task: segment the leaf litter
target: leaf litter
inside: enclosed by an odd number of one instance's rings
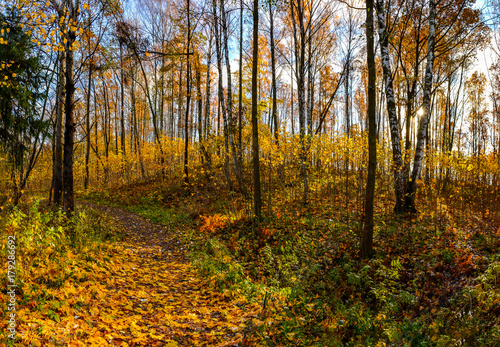
[[[124,232],[123,241],[109,246],[105,251],[87,254],[87,261],[79,261],[79,256],[68,251],[67,259],[75,258],[70,273],[72,277],[58,288],[47,288],[24,284],[24,297],[32,297],[27,301],[19,298],[20,303],[17,314],[18,336],[22,345],[46,346],[238,346],[246,344],[247,322],[258,315],[259,307],[255,304],[249,303],[243,295],[215,292],[202,280],[188,261],[179,239],[179,231],[154,224],[139,216],[116,208],[88,204],[116,220]],[[0,329],[5,330],[5,320],[1,320]],[[49,270],[41,277],[52,275]]]

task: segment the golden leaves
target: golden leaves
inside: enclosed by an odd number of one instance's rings
[[[120,346],[131,345],[168,346],[205,344],[213,345],[232,338],[236,342],[242,339],[241,331],[245,326],[247,312],[239,306],[235,306],[229,298],[222,294],[209,292],[189,264],[180,261],[180,254],[176,251],[169,252],[168,256],[157,246],[145,245],[136,240],[115,246],[110,244],[99,251],[91,245],[82,249],[78,254],[71,250],[61,253],[50,251],[51,257],[36,267],[30,268],[29,279],[23,289],[26,296],[34,298],[19,308],[19,328],[24,331],[23,344],[39,341],[43,346],[52,338],[67,346]],[[63,274],[64,281],[59,287],[49,288],[43,285],[33,289],[30,284],[37,279],[56,278],[59,274],[54,265],[63,259],[67,264]],[[54,299],[42,304],[37,301],[45,295]]]
[[[24,29],[26,34],[32,36],[33,42],[49,53],[51,51],[55,52],[67,49],[74,51],[79,49],[80,45],[78,37],[84,33],[83,28],[79,28],[79,20],[71,17],[67,9],[61,12],[56,12],[50,1],[43,2],[21,3],[19,9],[23,17],[23,23],[20,23],[21,28]],[[70,32],[76,33],[77,37],[76,42],[69,47],[64,47],[65,41],[62,45],[59,37],[63,37]],[[86,3],[81,6],[85,9],[90,10],[90,6]],[[6,39],[0,38],[0,44],[7,44]],[[2,30],[8,32],[9,29]]]

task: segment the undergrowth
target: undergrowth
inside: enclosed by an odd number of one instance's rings
[[[28,208],[14,208],[9,211],[6,209],[2,212],[0,224],[0,253],[2,260],[15,253],[15,272],[7,273],[7,267],[2,267],[0,286],[5,289],[9,285],[15,285],[15,311],[9,311],[8,303],[11,297],[2,289],[0,309],[5,317],[10,317],[10,313],[15,312],[16,326],[16,340],[8,338],[7,319],[0,320],[0,339],[9,345],[20,344],[38,346],[47,345],[62,346],[80,338],[57,330],[56,325],[63,319],[81,316],[81,311],[91,309],[91,299],[88,295],[93,293],[93,287],[112,260],[115,249],[115,242],[121,238],[120,233],[106,217],[99,212],[91,209],[78,210],[69,219],[60,211],[41,207],[37,201]],[[81,289],[87,290],[87,294],[82,294]],[[16,243],[8,242],[14,238]]]
[[[319,194],[306,206],[300,206],[294,197],[277,197],[274,206],[260,223],[248,217],[249,204],[244,198],[209,184],[186,187],[162,183],[149,182],[112,190],[87,193],[85,199],[123,207],[170,227],[184,230],[184,242],[189,245],[192,261],[206,280],[214,289],[242,292],[261,305],[261,313],[248,323],[248,341],[257,345],[332,346],[441,346],[459,345],[476,346],[496,346],[500,340],[500,270],[498,248],[500,244],[500,230],[498,220],[461,213],[445,205],[414,216],[397,217],[389,213],[377,213],[375,236],[376,256],[370,260],[361,260],[358,255],[360,214],[341,208],[347,197],[339,196],[330,198]]]

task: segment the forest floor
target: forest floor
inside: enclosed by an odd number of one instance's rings
[[[7,319],[0,320],[0,346],[238,346],[247,344],[247,325],[259,316],[259,306],[249,303],[242,294],[217,292],[210,288],[189,262],[178,230],[159,225],[126,210],[87,202],[79,202],[72,220],[68,222],[47,211],[39,211],[36,203],[27,213],[17,210],[2,220],[1,228],[16,236],[17,248],[16,328],[16,339],[8,338]],[[2,310],[7,318],[8,295],[4,291],[0,294]],[[104,239],[87,239],[94,232]],[[57,230],[52,226],[59,224],[61,233],[52,238]],[[7,242],[3,242],[2,252],[6,251]],[[2,282],[7,280],[7,276],[2,276]],[[115,233],[120,239],[114,239]],[[113,238],[109,239],[108,231]]]
[[[487,211],[465,210],[459,206],[441,203],[431,194],[420,201],[423,212],[417,215],[396,216],[392,213],[377,213],[375,236],[376,256],[370,260],[359,259],[359,233],[357,222],[359,214],[349,213],[342,194],[331,196],[319,193],[304,207],[293,196],[277,195],[261,223],[249,218],[251,204],[240,196],[224,190],[220,185],[207,185],[203,182],[183,188],[173,183],[144,182],[124,186],[117,190],[87,192],[82,198],[131,211],[157,223],[183,232],[191,263],[209,288],[232,295],[241,291],[252,304],[262,307],[253,309],[255,313],[247,325],[246,343],[252,345],[289,346],[434,345],[438,346],[463,345],[497,346],[500,339],[500,256],[498,252],[500,241],[500,221]],[[380,199],[386,210],[391,210],[391,200]]]
[[[423,212],[418,215],[398,216],[385,212],[377,212],[375,235],[375,257],[369,260],[359,259],[359,215],[348,212],[345,196],[318,192],[307,206],[302,206],[294,196],[277,195],[262,222],[250,218],[251,204],[241,196],[227,191],[220,185],[202,183],[185,186],[164,181],[151,181],[79,193],[77,209],[69,219],[58,211],[31,201],[22,207],[0,212],[0,255],[6,260],[10,246],[6,235],[16,235],[16,341],[7,340],[7,320],[0,320],[0,345],[39,346],[319,346],[499,346],[500,329],[500,219],[488,210],[464,210],[463,206],[441,203],[432,208],[431,195],[421,202]],[[0,294],[0,311],[7,312],[8,295],[3,290]],[[8,278],[0,276],[0,287],[7,288]],[[389,207],[392,201],[380,200]]]
[[[133,213],[117,208],[100,205],[85,203],[89,207],[99,210],[117,221],[124,232],[123,250],[125,262],[109,276],[102,300],[93,303],[94,309],[99,311],[95,318],[99,323],[101,335],[110,345],[120,346],[123,341],[130,345],[138,344],[152,346],[204,346],[237,346],[244,340],[247,321],[257,316],[257,307],[248,303],[244,297],[232,297],[210,290],[201,280],[188,261],[177,232],[168,228],[151,222]]]

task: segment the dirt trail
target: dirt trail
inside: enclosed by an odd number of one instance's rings
[[[89,207],[98,209],[118,222],[125,232],[122,254],[117,254],[114,268],[110,272],[111,276],[104,282],[106,295],[96,300],[93,315],[95,322],[91,325],[99,327],[101,341],[113,346],[244,346],[247,323],[256,315],[256,307],[247,303],[243,298],[235,299],[213,291],[204,285],[189,263],[175,233],[132,213],[116,208],[85,203]]]
[[[175,261],[186,262],[184,252],[180,244],[178,234],[174,231],[170,230],[164,226],[153,223],[147,219],[136,214],[118,208],[88,203],[84,205],[98,210],[117,221],[127,236],[125,240],[140,244],[145,251],[155,249],[160,252],[154,256],[156,260],[165,260],[172,261],[175,257]]]

